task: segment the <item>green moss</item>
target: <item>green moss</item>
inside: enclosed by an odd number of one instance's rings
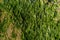
[[[0,4],[0,8],[5,10],[9,13],[6,14],[8,14],[7,20],[3,21],[4,22],[0,23],[0,30],[6,29],[2,27],[4,27],[4,23],[5,24],[7,25],[6,21],[7,22],[8,19],[8,21],[13,23],[14,25],[14,27],[18,28],[16,29],[21,29],[23,37],[22,35],[21,38],[22,36],[22,40],[56,40],[54,39],[59,40],[60,40],[60,26],[59,28],[60,24],[60,19],[55,22],[55,20],[54,20],[57,16],[58,12],[55,10],[59,7],[58,6],[57,4],[53,4],[57,2],[57,0],[47,0],[49,1],[45,0],[47,1],[45,4],[44,0],[32,0],[34,1],[30,0],[21,0],[23,1],[19,0],[4,0],[3,3],[4,4]],[[12,36],[14,39],[16,36],[16,35],[13,31]],[[52,4],[52,2],[53,2],[53,3]],[[1,10],[0,9],[0,11],[1,11]],[[1,15],[1,14],[0,13],[0,15]],[[60,16],[59,15],[59,17],[60,17]],[[57,19],[58,19],[58,18],[57,17]],[[4,19],[3,18],[3,20],[4,20]],[[56,35],[56,36],[55,37],[55,35]],[[57,37],[57,35],[58,35],[58,36]]]
[[[16,38],[17,34],[13,32],[12,33],[12,38]]]

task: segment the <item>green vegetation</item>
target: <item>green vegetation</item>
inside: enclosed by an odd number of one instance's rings
[[[59,10],[60,5],[59,7],[60,3],[59,5],[58,0],[3,0],[1,1],[0,2],[0,40],[60,40],[60,13],[59,15],[60,11],[59,13],[60,8]]]

